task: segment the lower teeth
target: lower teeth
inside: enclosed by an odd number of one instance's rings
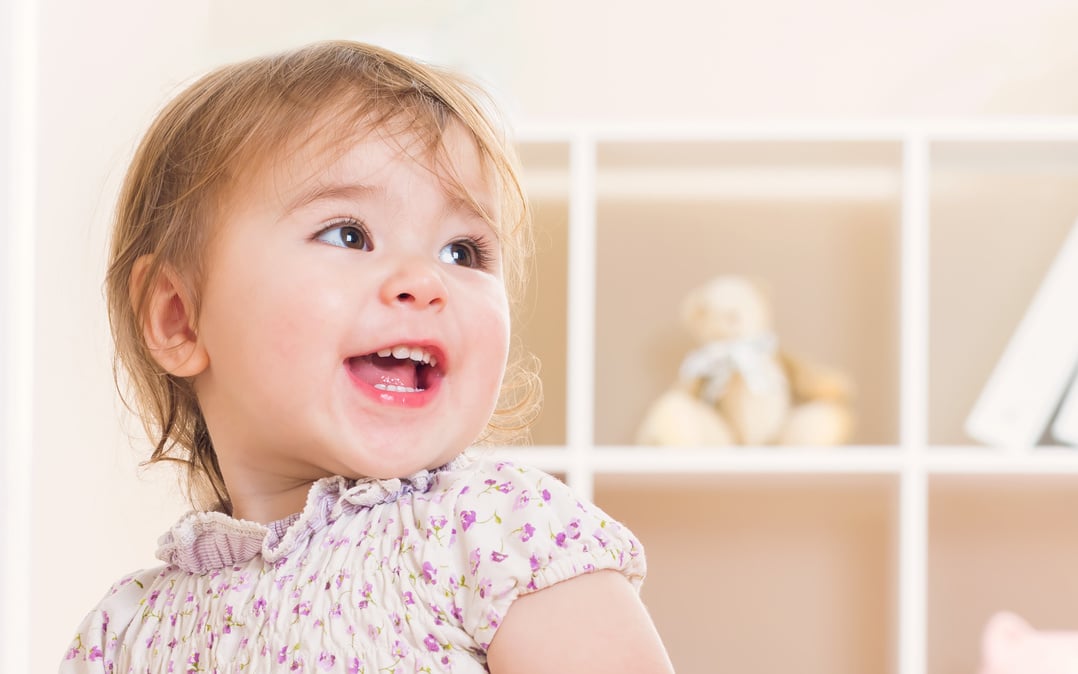
[[[423,391],[425,389],[414,388],[402,386],[382,384],[375,384],[374,388],[381,390],[392,392],[402,392],[411,393]]]

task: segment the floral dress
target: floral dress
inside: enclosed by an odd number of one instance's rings
[[[562,482],[542,472],[503,461],[462,457],[439,469],[421,472],[406,479],[350,481],[340,477],[325,478],[312,485],[303,512],[268,526],[234,519],[220,513],[189,513],[161,538],[158,555],[167,565],[135,573],[119,581],[82,623],[60,667],[60,674],[330,672],[343,673],[486,672],[486,650],[515,598],[599,568],[620,571],[638,588],[646,571],[643,549],[630,532],[595,506],[578,499]]]

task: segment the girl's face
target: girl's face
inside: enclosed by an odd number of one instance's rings
[[[400,152],[412,139],[408,135],[389,140],[370,132],[312,177],[310,168],[327,164],[302,152],[238,188],[209,245],[197,330],[210,364],[195,378],[195,388],[238,516],[264,520],[300,510],[309,482],[332,473],[352,477],[401,477],[446,463],[472,443],[483,430],[496,403],[508,354],[509,320],[498,235],[472,208],[450,194],[433,164]],[[448,130],[445,143],[460,182],[494,214],[498,202],[484,178],[478,153],[461,127]]]

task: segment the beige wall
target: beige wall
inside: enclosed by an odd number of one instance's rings
[[[474,71],[498,86],[507,105],[521,120],[627,119],[642,120],[802,117],[1078,113],[1078,40],[1078,4],[1053,0],[1001,3],[892,0],[885,2],[766,0],[759,2],[672,0],[665,3],[496,0],[461,2],[452,11],[436,0],[364,3],[254,1],[154,3],[125,0],[44,0],[39,4],[40,98],[36,246],[34,431],[32,501],[30,653],[34,673],[53,672],[76,622],[120,573],[152,563],[154,540],[183,508],[168,475],[136,471],[144,450],[136,425],[125,423],[112,387],[101,287],[107,222],[116,187],[133,144],[154,110],[177,83],[221,60],[321,37],[368,37]]]

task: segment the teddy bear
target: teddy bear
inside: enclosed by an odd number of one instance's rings
[[[681,315],[685,327],[698,346],[681,363],[677,383],[649,406],[635,438],[638,444],[661,446],[796,445],[835,445],[847,442],[852,432],[851,383],[842,373],[794,357],[780,350],[774,330],[770,305],[761,287],[743,276],[720,276],[690,292],[682,302]]]
[[[1010,612],[1003,611],[993,615],[987,624],[982,636],[980,674],[1078,674],[1078,631],[1039,631],[1034,629],[1022,618]]]

